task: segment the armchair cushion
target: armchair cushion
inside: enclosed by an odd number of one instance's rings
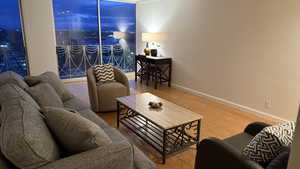
[[[279,155],[280,151],[286,146],[290,146],[292,142],[295,128],[295,123],[293,122],[288,122],[280,125],[267,127],[263,129],[260,133],[255,136],[248,145],[244,148],[243,153],[247,158],[263,165],[265,165],[269,163],[275,158]]]
[[[103,130],[97,125],[91,121],[81,116],[77,113],[74,113],[61,108],[47,107],[42,110],[44,114],[46,122],[50,128],[52,132],[56,138],[69,153],[79,153],[100,147],[106,146],[112,143],[110,139]]]
[[[114,70],[113,66],[109,64],[104,64],[106,65],[98,65],[94,66],[94,73],[98,84],[100,84],[100,85],[104,83],[110,82],[114,82],[115,80],[114,74]]]
[[[283,152],[282,150],[281,153],[274,159],[273,159],[267,167],[266,169],[287,169],[288,165],[288,162],[290,153],[290,149],[288,148],[284,148]]]

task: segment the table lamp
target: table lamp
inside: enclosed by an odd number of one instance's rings
[[[157,49],[149,49],[149,42],[157,42],[157,43],[161,41],[161,37],[159,33],[142,33],[142,41],[147,42],[146,44],[146,48],[144,50],[145,55],[150,55],[151,53],[151,56],[157,56]]]

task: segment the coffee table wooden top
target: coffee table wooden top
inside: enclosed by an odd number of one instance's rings
[[[157,125],[164,129],[168,129],[184,124],[202,119],[202,116],[198,114],[187,109],[170,102],[164,99],[158,97],[149,93],[144,93],[142,94],[134,95],[118,98],[117,97],[117,101],[121,103],[143,116],[155,123]],[[150,108],[148,104],[151,101],[160,102],[164,103],[161,109],[154,109]]]

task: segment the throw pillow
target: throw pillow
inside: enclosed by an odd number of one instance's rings
[[[58,147],[55,142],[51,134],[38,109],[37,109],[32,105],[20,99],[21,100],[15,100],[10,103],[6,103],[2,105],[2,112],[3,116],[0,132],[0,144],[1,150],[5,157],[13,164],[18,168],[35,169],[52,162],[58,160],[60,156]]]
[[[94,68],[94,72],[97,82],[98,83],[100,84],[110,82],[114,82],[115,80],[114,73],[114,69],[112,65],[106,64],[104,65],[97,65],[92,68]]]
[[[62,100],[63,102],[72,98],[73,96],[65,87],[63,83],[55,73],[51,72],[46,72],[38,76],[31,76],[25,77],[25,80],[29,86],[33,86],[39,83],[49,83],[55,90]]]
[[[265,165],[272,161],[273,159],[277,157],[283,148],[291,145],[293,138],[295,127],[295,123],[293,122],[288,122],[283,124],[264,128],[261,132],[256,135],[244,149],[242,153],[250,160],[254,161],[263,165]]]
[[[40,106],[41,107],[51,106],[56,107],[63,107],[63,103],[61,99],[53,88],[47,83],[40,83],[36,85],[27,89],[28,92]]]
[[[70,153],[79,153],[93,149],[98,147],[105,146],[112,143],[111,139],[107,135],[100,127],[91,121],[81,116],[77,113],[73,113],[61,108],[45,107],[42,111],[45,117],[46,122],[54,135],[61,145],[66,150]]]

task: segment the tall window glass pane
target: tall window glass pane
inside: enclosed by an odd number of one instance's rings
[[[56,31],[57,47],[57,51],[59,67],[59,71],[61,78],[65,79],[68,78],[74,78],[81,77],[86,75],[86,71],[90,66],[101,63],[100,50],[99,30],[98,15],[98,0],[53,0],[54,11]]]
[[[102,47],[103,59],[103,63],[107,64],[108,63],[117,66],[122,69],[126,72],[130,72],[134,71],[134,58],[136,51],[136,5],[132,3],[117,2],[107,1],[101,1],[100,5],[101,23]]]
[[[19,7],[19,0],[0,0],[1,3],[0,8],[0,72],[9,71],[13,71],[23,76],[27,75],[27,60],[25,54],[24,40],[23,42],[21,21]]]

